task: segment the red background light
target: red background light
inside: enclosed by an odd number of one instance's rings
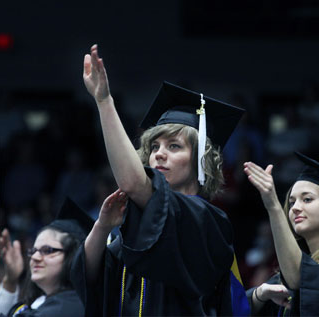
[[[5,51],[11,49],[13,46],[13,38],[10,34],[0,33],[0,51]]]

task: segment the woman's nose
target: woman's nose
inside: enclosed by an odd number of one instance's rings
[[[39,251],[38,249],[36,252],[32,254],[31,259],[36,261],[40,261],[41,260],[43,256],[42,255]]]
[[[167,154],[164,148],[162,147],[160,147],[156,153],[155,156],[156,160],[166,160],[167,158]]]
[[[299,213],[301,210],[301,205],[299,201],[297,200],[296,200],[293,205],[292,207],[292,211],[295,213]]]

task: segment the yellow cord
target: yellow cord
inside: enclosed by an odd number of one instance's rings
[[[141,279],[141,293],[140,298],[139,313],[139,317],[143,316],[142,315],[143,306],[144,290],[144,284],[145,282],[143,276]]]
[[[121,299],[121,316],[123,313],[123,307],[124,301],[125,285],[125,280],[126,270],[126,266],[124,266],[122,278],[122,292],[121,296],[122,294]]]
[[[121,317],[123,313],[124,300],[125,292],[125,285],[126,271],[126,267],[125,265],[123,269],[122,280],[122,286],[121,303]],[[141,281],[141,292],[139,306],[139,317],[143,316],[142,315],[143,309],[143,302],[145,294],[144,295],[145,280],[142,276]]]
[[[285,316],[287,311],[287,307],[285,307],[283,312],[283,316]],[[288,302],[289,302],[293,299],[292,298],[290,295],[288,298]]]

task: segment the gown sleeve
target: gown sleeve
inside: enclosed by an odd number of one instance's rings
[[[125,222],[120,230],[123,238],[123,259],[128,271],[154,281],[159,281],[176,288],[185,294],[196,297],[212,293],[216,286],[230,269],[233,259],[233,252],[232,241],[233,237],[231,225],[224,212],[197,196],[188,196],[171,190],[163,174],[150,168],[146,168],[147,175],[152,179],[153,193],[151,198],[144,210],[140,210],[133,202],[129,200]]]
[[[73,258],[71,270],[71,280],[74,287],[85,308],[85,317],[107,316],[111,316],[116,309],[115,307],[119,300],[120,291],[119,290],[118,278],[121,274],[119,265],[120,261],[119,259],[120,255],[120,237],[118,237],[107,247],[105,249],[105,253],[103,257],[97,281],[95,281],[94,285],[89,284],[86,279],[85,253],[84,248],[84,244],[82,244]]]
[[[313,260],[310,256],[305,253],[302,254],[301,269],[300,294],[300,316],[318,316],[319,308],[319,264]]]

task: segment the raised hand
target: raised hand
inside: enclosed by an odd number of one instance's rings
[[[83,77],[85,85],[88,91],[95,99],[98,104],[102,102],[107,98],[111,96],[109,86],[108,80],[105,68],[103,62],[102,58],[99,57],[98,52],[98,48],[97,43],[91,47],[91,54],[86,54],[84,58],[84,62]]]
[[[279,206],[280,204],[276,192],[274,183],[273,178],[271,174],[272,173],[273,165],[268,165],[265,170],[259,166],[251,162],[244,162],[244,171],[248,176],[249,181],[257,188],[261,195],[265,207],[268,211]]]
[[[105,227],[111,227],[113,228],[121,225],[123,221],[124,212],[125,210],[128,197],[121,189],[119,189],[107,197],[103,203],[100,212],[98,220],[100,226]]]
[[[4,229],[1,234],[0,239],[0,253],[4,263],[5,271],[4,280],[3,278],[4,287],[9,291],[15,291],[15,288],[18,283],[19,278],[22,273],[24,269],[24,262],[23,257],[21,251],[21,245],[19,241],[15,241],[11,243],[9,231],[6,229]]]

